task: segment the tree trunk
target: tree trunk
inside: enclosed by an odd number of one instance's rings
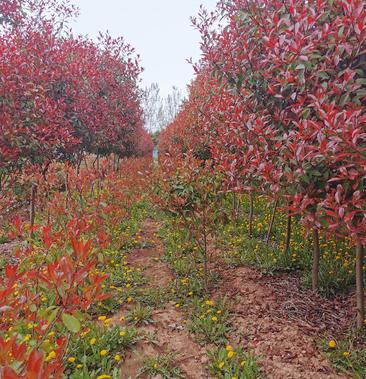
[[[289,212],[287,218],[286,234],[285,245],[284,251],[286,255],[287,254],[290,248],[291,237],[292,229],[292,217]]]
[[[360,329],[364,326],[365,315],[364,302],[364,288],[363,271],[363,267],[364,255],[363,246],[359,240],[356,245],[356,290],[357,312],[357,328]]]
[[[238,194],[234,192],[233,195],[233,219],[236,223],[239,221],[240,213],[240,198],[239,194]]]
[[[209,292],[208,291],[208,263],[207,244],[207,239],[206,230],[204,233],[204,285],[205,293]]]
[[[252,191],[250,191],[250,202],[249,219],[249,236],[252,237],[253,233],[253,225],[254,207],[254,197]]]
[[[34,184],[32,184],[31,192],[30,207],[30,238],[33,238],[34,234],[33,229],[34,229],[35,213],[35,206],[36,198],[37,186],[34,182]]]
[[[79,176],[80,172],[81,165],[82,161],[82,157],[84,156],[80,156],[78,159],[77,166],[77,176]]]
[[[87,155],[84,156],[84,161],[85,167],[88,171],[89,169],[87,159]]]
[[[69,168],[67,165],[66,169],[65,182],[65,208],[68,209],[69,199],[70,194],[69,191]]]
[[[266,243],[268,246],[270,239],[274,223],[275,217],[276,212],[278,204],[278,199],[276,199],[274,203],[274,207],[272,213],[270,222],[266,238]]]
[[[317,291],[319,283],[319,274],[320,254],[319,233],[318,229],[314,227],[313,230],[313,252],[312,273],[312,289],[313,291]]]

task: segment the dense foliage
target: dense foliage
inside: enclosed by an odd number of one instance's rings
[[[83,37],[75,37],[65,30],[64,26],[68,19],[74,15],[75,9],[66,2],[24,1],[3,3],[1,12],[3,23],[0,36],[0,69],[3,79],[0,86],[0,118],[1,123],[0,146],[0,169],[4,171],[30,164],[47,164],[52,160],[66,160],[77,161],[85,153],[93,153],[99,155],[107,155],[113,153],[121,157],[151,154],[153,144],[144,130],[138,83],[141,68],[132,48],[121,38],[114,39],[107,35],[100,35],[97,43]]]
[[[365,175],[366,133],[364,108],[366,75],[363,68],[366,32],[366,10],[363,1],[295,1],[235,0],[219,2],[216,12],[212,14],[202,10],[200,16],[193,21],[201,33],[203,60],[196,66],[197,78],[190,88],[190,96],[176,120],[161,136],[160,145],[165,152],[184,157],[189,150],[200,160],[212,159],[212,168],[226,176],[226,190],[249,194],[252,199],[257,194],[264,194],[276,202],[281,201],[282,208],[288,215],[288,234],[291,230],[291,218],[299,214],[307,230],[313,234],[313,289],[317,289],[320,253],[319,233],[335,239],[350,237],[356,249],[356,277],[358,292],[358,326],[363,325],[363,247],[366,242]],[[252,224],[253,208],[249,217]]]

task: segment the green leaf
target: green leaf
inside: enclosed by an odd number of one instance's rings
[[[305,65],[304,64],[301,64],[297,65],[295,69],[297,70],[301,70],[305,69]]]
[[[311,110],[310,108],[305,108],[302,113],[303,117],[306,119],[309,117]]]
[[[338,36],[341,37],[343,36],[345,27],[343,26],[341,26],[338,32]]]
[[[50,323],[55,319],[58,312],[59,308],[55,308],[50,314],[48,318],[48,323]]]
[[[29,307],[29,310],[33,313],[37,311],[37,306],[36,305],[32,303]]]
[[[329,75],[325,72],[323,71],[319,71],[321,72],[318,72],[317,76],[323,79],[329,79]]]
[[[62,315],[62,319],[63,323],[68,330],[74,333],[77,333],[80,329],[80,323],[78,319],[71,315],[65,313],[63,314]]]
[[[356,80],[357,84],[366,85],[366,78],[360,78]]]
[[[98,253],[97,258],[98,256],[98,262],[100,263],[104,263],[104,255],[102,253]]]

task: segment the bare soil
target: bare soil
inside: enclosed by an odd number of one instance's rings
[[[304,327],[302,320],[288,317],[283,311],[283,306],[286,300],[276,295],[275,285],[260,273],[253,269],[245,267],[221,270],[222,279],[218,290],[214,296],[227,296],[231,301],[234,317],[232,318],[233,330],[231,334],[231,341],[247,350],[253,351],[258,357],[266,378],[280,379],[287,378],[296,379],[312,377],[318,379],[329,378],[346,378],[347,376],[336,374],[328,361],[318,349],[315,340],[317,336],[316,330],[311,331]]]
[[[313,297],[309,303],[310,296],[301,295],[299,302],[294,305],[290,292],[298,288],[296,283],[289,278],[270,278],[253,269],[245,267],[233,268],[226,268],[222,266],[216,268],[221,278],[219,283],[212,292],[212,299],[225,296],[229,298],[233,315],[230,343],[253,352],[258,358],[263,371],[264,377],[276,379],[296,379],[312,377],[314,379],[347,378],[347,376],[335,373],[329,362],[316,346],[316,338],[322,331],[322,320],[325,311],[316,313],[317,306],[322,302],[322,298]],[[164,309],[158,309],[153,312],[154,323],[142,328],[144,332],[155,333],[155,343],[144,341],[139,342],[135,350],[131,352],[122,365],[123,379],[135,378],[142,365],[144,355],[155,356],[162,353],[176,352],[177,356],[176,363],[181,369],[185,378],[192,379],[211,378],[205,368],[207,360],[205,349],[196,343],[185,327],[184,313],[175,307],[175,303],[169,302]],[[163,253],[163,245],[155,234],[159,226],[154,220],[145,220],[143,239],[150,244],[148,249],[135,249],[128,257],[129,264],[135,267],[141,267],[149,280],[148,287],[165,287],[174,277],[167,264],[158,259]],[[312,316],[302,318],[307,311],[307,306],[312,307],[309,311]],[[330,305],[325,302],[323,309]]]
[[[154,340],[153,344],[143,340],[138,343],[135,350],[129,354],[122,366],[122,379],[135,378],[143,364],[143,358],[146,356],[156,356],[159,354],[176,353],[176,364],[181,370],[185,378],[208,378],[201,360],[205,361],[205,349],[195,343],[184,325],[184,314],[177,309],[174,302],[168,302],[164,309],[158,309],[153,312],[153,323],[141,328],[142,332],[155,334]],[[143,236],[144,240],[149,243],[149,248],[145,249],[136,249],[129,255],[127,260],[129,264],[134,267],[141,267],[144,271],[144,275],[150,280],[146,288],[161,287],[166,286],[173,278],[173,274],[166,264],[157,259],[162,255],[164,250],[161,241],[156,237],[155,233],[159,227],[153,220],[146,220],[143,226],[144,231]],[[147,376],[140,376],[140,378],[147,378]]]

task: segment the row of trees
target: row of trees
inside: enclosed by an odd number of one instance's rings
[[[73,162],[80,160],[84,153],[92,153],[98,155],[108,155],[113,153],[120,157],[152,154],[152,141],[143,127],[143,115],[140,103],[141,94],[138,88],[139,76],[142,70],[133,48],[121,38],[114,39],[107,34],[100,34],[97,43],[86,38],[73,36],[67,29],[67,22],[77,14],[77,10],[67,1],[23,0],[4,0],[0,6],[0,70],[1,74],[0,95],[0,170],[7,171],[29,164],[47,165],[51,160],[69,160]]]
[[[180,109],[183,99],[183,95],[177,87],[173,86],[170,94],[166,97],[162,97],[160,93],[160,89],[157,83],[153,83],[143,91],[142,104],[144,112],[145,124],[148,130],[153,133],[158,132],[170,124],[174,120]]]
[[[357,323],[360,328],[364,322],[363,269],[363,247],[366,243],[366,117],[365,108],[366,82],[365,61],[366,15],[365,2],[358,0],[312,0],[305,2],[294,0],[235,0],[219,2],[216,12],[208,13],[203,9],[194,23],[201,33],[203,60],[196,66],[197,78],[190,88],[190,95],[178,117],[161,135],[160,150],[177,156],[192,152],[197,159],[213,159],[213,168],[224,174],[227,190],[239,192],[247,192],[251,198],[258,192],[267,194],[276,203],[280,200],[285,204],[288,215],[288,234],[291,230],[291,217],[299,214],[313,237],[314,244],[313,261],[313,290],[317,288],[320,253],[319,230],[331,236],[352,238],[356,252]]]

